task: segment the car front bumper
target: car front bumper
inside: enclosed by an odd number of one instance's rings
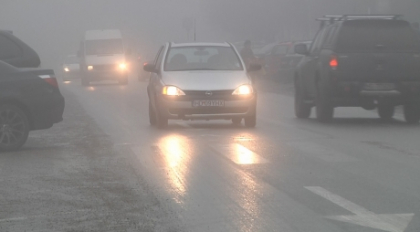
[[[224,119],[241,118],[254,115],[256,110],[256,95],[246,97],[232,96],[224,98],[199,98],[187,96],[161,96],[157,102],[157,108],[162,116],[169,119],[181,119],[186,120],[199,119],[203,120],[218,119]],[[197,107],[193,106],[193,100],[224,100],[224,106],[211,106]]]

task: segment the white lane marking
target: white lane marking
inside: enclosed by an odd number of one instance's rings
[[[339,196],[330,192],[322,187],[316,186],[309,186],[305,188],[314,193],[322,197],[347,210],[355,214],[353,215],[331,216],[327,218],[339,221],[344,222],[350,223],[362,226],[390,232],[404,232],[414,215],[413,213],[405,214],[376,214],[362,207]]]
[[[14,217],[16,218],[12,218],[0,219],[0,222],[4,222],[15,221],[19,221],[26,220],[29,218],[25,217]]]
[[[242,145],[237,143],[231,143],[233,144],[224,145],[220,145],[212,146],[213,150],[214,149],[221,154],[225,156],[237,164],[242,165],[249,165],[256,164],[267,163],[267,160],[266,160],[254,152]]]
[[[327,162],[355,162],[358,160],[357,159],[346,154],[341,152],[335,151],[330,148],[314,143],[310,142],[292,142],[294,143],[289,143],[289,145],[305,153],[306,155],[310,155],[310,157],[321,159]]]

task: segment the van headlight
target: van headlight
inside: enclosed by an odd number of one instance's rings
[[[185,95],[185,93],[180,89],[174,86],[164,86],[162,90],[162,94],[164,95],[171,96],[178,96]]]
[[[126,70],[127,68],[127,64],[125,63],[120,63],[118,67],[119,67],[120,70]]]
[[[238,87],[238,88],[233,91],[232,95],[249,95],[253,93],[253,87],[251,85],[245,84],[247,85],[242,85]]]

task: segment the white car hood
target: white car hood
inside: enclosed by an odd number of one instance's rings
[[[98,55],[86,56],[85,58],[87,66],[88,65],[104,65],[113,64],[124,63],[125,61],[125,55],[123,54],[116,54],[112,55]]]
[[[165,85],[172,85],[177,87],[183,90],[233,90],[241,85],[246,84],[251,84],[251,82],[247,75],[246,71],[172,71],[170,72],[165,72],[162,76],[162,80]]]

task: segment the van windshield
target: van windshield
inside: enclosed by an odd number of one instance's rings
[[[121,39],[103,39],[99,40],[87,40],[85,43],[86,55],[95,55],[114,54],[122,54],[123,52],[123,44]]]

